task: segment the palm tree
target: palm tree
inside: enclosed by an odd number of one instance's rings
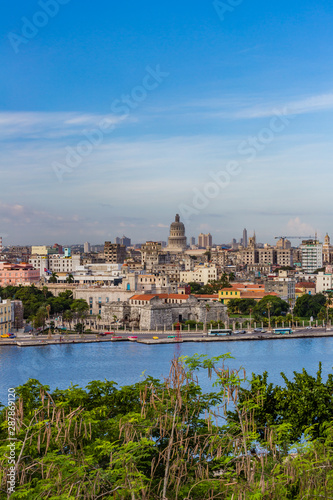
[[[331,292],[327,292],[327,297],[325,305],[326,307],[327,316],[327,320],[326,327],[328,324],[329,316],[329,312],[331,308],[333,301],[333,293]]]
[[[49,279],[49,283],[57,283],[58,275],[54,272],[52,272],[52,274],[50,278]]]
[[[63,314],[63,320],[68,323],[69,327],[69,330],[71,327],[71,323],[73,319],[73,311],[69,310],[65,310]]]
[[[271,329],[270,314],[270,310],[272,306],[272,303],[271,302],[267,302],[268,318],[268,328]]]
[[[50,318],[50,313],[51,305],[49,304],[47,304],[45,308],[46,308],[48,317],[49,324],[48,339],[51,339],[51,335]]]
[[[69,274],[66,279],[66,281],[65,279],[66,283],[74,283],[74,278],[72,274]]]
[[[83,323],[83,321],[87,315],[88,309],[89,311],[89,306],[87,302],[83,299],[78,299],[74,300],[71,306],[71,310],[73,311],[76,318],[76,323],[78,323],[78,320],[81,319]]]

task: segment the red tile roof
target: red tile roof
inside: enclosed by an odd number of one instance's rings
[[[315,283],[311,282],[299,282],[298,284],[297,282],[297,287],[308,288],[314,288],[316,287]]]

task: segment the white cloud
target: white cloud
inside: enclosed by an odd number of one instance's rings
[[[300,217],[296,217],[291,219],[287,222],[288,235],[293,236],[293,235],[298,236],[304,236],[306,237],[311,236],[315,236],[316,231],[313,227],[313,226],[307,223],[301,221]]]
[[[115,125],[124,120],[120,116],[96,114],[84,114],[76,112],[0,112],[0,133],[1,141],[17,139],[58,139],[82,134],[83,130],[97,128],[102,121],[107,119],[110,124]]]

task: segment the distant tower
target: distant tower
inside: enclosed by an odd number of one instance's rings
[[[253,237],[251,237],[249,238],[249,242],[248,247],[254,249],[256,248],[256,238],[255,231]]]
[[[0,253],[2,253],[3,249],[2,241],[2,237],[0,237]]]
[[[176,214],[174,222],[170,224],[170,235],[168,239],[168,245],[167,250],[177,252],[181,252],[185,250],[187,246],[187,240],[185,234],[185,228],[184,223],[180,222],[180,218],[178,214]]]
[[[247,234],[247,230],[248,229],[244,228],[243,233],[242,243],[244,248],[247,248],[248,244]]]
[[[194,246],[195,244],[195,237],[191,237],[191,245]]]
[[[89,242],[85,242],[84,245],[84,253],[90,253],[91,247]]]

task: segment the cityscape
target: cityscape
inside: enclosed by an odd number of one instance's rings
[[[333,80],[333,4],[320,0],[269,1],[213,0],[206,2],[134,2],[59,0],[17,0],[1,4],[0,183],[0,500],[333,500],[333,234],[331,209]]]
[[[257,242],[255,231],[251,237],[245,227],[239,242],[234,239],[228,245],[214,245],[212,234],[202,234],[187,239],[185,226],[178,213],[170,225],[167,241],[153,241],[132,245],[129,237],[115,237],[114,242],[107,241],[102,245],[92,245],[88,242],[70,247],[65,247],[57,243],[52,246],[42,245],[6,247],[1,242],[0,287],[35,286],[40,289],[46,286],[56,295],[70,289],[75,299],[83,299],[89,306],[84,322],[84,328],[95,330],[111,329],[115,326],[112,318],[117,317],[117,325],[126,325],[128,329],[138,328],[142,330],[171,329],[176,320],[201,322],[217,321],[226,322],[227,314],[226,306],[230,300],[229,285],[237,299],[249,299],[258,302],[268,296],[277,297],[286,302],[292,312],[300,296],[333,293],[333,248],[327,233],[322,244],[316,236],[276,236],[276,242],[274,246]],[[6,334],[12,330],[12,323],[0,323],[1,334]],[[211,308],[208,313],[205,307],[207,301],[211,302]],[[166,305],[161,313],[160,307],[162,303]]]

